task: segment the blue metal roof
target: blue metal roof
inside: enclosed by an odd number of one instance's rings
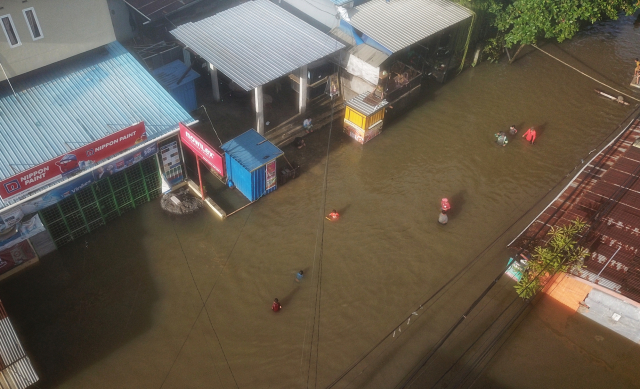
[[[0,82],[0,161],[0,179],[4,179],[42,163],[136,123],[144,121],[148,138],[153,139],[177,128],[179,122],[191,123],[193,119],[169,94],[134,58],[128,51],[116,41],[103,47],[10,79],[16,93],[15,97],[7,81]]]
[[[176,60],[152,71],[152,73],[158,82],[170,91],[180,86],[197,79],[201,75],[189,68],[180,60]],[[182,77],[183,77],[179,85],[177,82]]]
[[[252,129],[242,134],[221,146],[222,149],[230,156],[243,166],[246,170],[250,172],[262,166],[283,154],[283,152],[256,131]]]

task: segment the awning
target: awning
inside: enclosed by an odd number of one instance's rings
[[[471,11],[460,5],[448,0],[372,0],[368,2],[358,6],[349,12],[351,25],[377,42],[392,53],[397,52],[413,44],[431,36],[472,16]]]
[[[191,117],[118,41],[105,46],[11,79],[15,94],[6,82],[0,85],[0,143],[0,180],[4,180],[21,172],[65,154],[72,150],[106,137],[140,122],[144,122],[147,139],[151,140],[162,136],[178,128],[178,122],[193,122]]]
[[[193,51],[215,67],[246,91],[251,90],[290,73],[303,66],[340,50],[344,45],[276,5],[267,0],[256,0],[247,2],[200,21],[187,23],[172,30],[171,34]]]

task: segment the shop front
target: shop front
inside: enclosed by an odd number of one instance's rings
[[[4,112],[0,133],[4,149],[0,156],[0,279],[35,262],[41,257],[90,232],[130,210],[159,196],[166,172],[161,172],[158,157],[159,146],[177,139],[179,122],[194,122],[189,115],[118,42],[113,42],[95,51],[90,51],[41,69],[38,78],[19,76],[12,78],[12,89],[0,84],[0,111]],[[173,173],[181,170],[175,167]]]

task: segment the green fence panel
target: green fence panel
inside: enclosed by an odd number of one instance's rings
[[[51,206],[40,211],[40,216],[58,248],[96,229],[110,221],[115,219],[125,212],[160,196],[161,192],[161,182],[156,158],[147,158],[139,163],[108,177],[102,179]]]

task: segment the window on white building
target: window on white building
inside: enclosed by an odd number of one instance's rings
[[[33,40],[37,40],[43,38],[43,34],[37,16],[33,7],[22,10],[24,15],[24,16],[31,33],[31,35]]]
[[[21,43],[14,24],[10,14],[6,14],[8,15],[0,16],[0,23],[2,26],[5,35],[9,44],[11,48],[21,45]]]

